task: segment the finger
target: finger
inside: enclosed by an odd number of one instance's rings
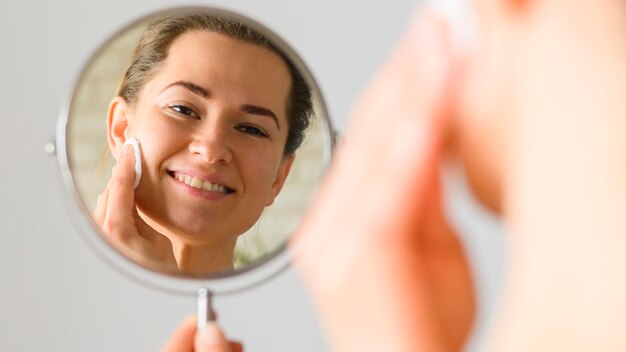
[[[134,156],[132,146],[124,145],[122,154],[115,167],[108,186],[108,202],[107,200],[105,225],[111,231],[110,235],[117,236],[117,239],[123,242],[131,241],[129,231],[120,231],[120,229],[127,229],[134,228],[133,212],[135,208],[134,199]]]
[[[180,325],[163,348],[162,348],[161,352],[193,352],[193,347],[194,339],[196,331],[196,316],[190,316]]]
[[[106,214],[106,206],[108,203],[108,186],[104,189],[103,193],[98,196],[93,214],[94,221],[100,226],[103,224]]]
[[[441,328],[445,335],[445,339],[452,350],[461,350],[469,334],[475,314],[475,293],[469,266],[459,238],[445,220],[441,208],[429,207],[426,222],[420,232],[420,245],[419,256],[423,257],[424,268],[423,272],[428,281],[432,300],[432,305],[438,313]]]
[[[216,323],[208,321],[206,327],[202,330],[197,332],[194,341],[195,352],[232,352],[231,344],[225,337],[223,333]]]

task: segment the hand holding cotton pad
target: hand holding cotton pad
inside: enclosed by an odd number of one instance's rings
[[[136,189],[140,181],[142,173],[141,158],[141,153],[138,140],[133,137],[129,137],[124,143],[124,145],[129,144],[133,146],[135,159],[135,176],[134,189]]]

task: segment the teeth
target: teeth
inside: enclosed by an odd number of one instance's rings
[[[226,188],[217,184],[207,182],[203,182],[202,185],[202,189],[209,191],[223,192],[225,193],[226,192]]]
[[[225,187],[215,183],[207,182],[195,177],[191,177],[190,175],[175,174],[175,178],[179,181],[184,183],[192,187],[209,191],[212,191],[225,193],[228,191]]]
[[[191,186],[197,188],[202,188],[202,180],[199,179],[195,177],[191,180]]]

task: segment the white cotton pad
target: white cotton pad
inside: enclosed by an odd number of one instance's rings
[[[138,140],[133,137],[129,137],[125,142],[124,145],[129,144],[133,146],[135,157],[135,179],[134,188],[136,189],[140,181],[142,173],[142,166],[141,153]]]

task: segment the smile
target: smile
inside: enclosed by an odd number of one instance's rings
[[[196,177],[181,173],[177,172],[170,172],[170,175],[179,181],[191,187],[208,191],[224,193],[228,194],[234,192],[234,190],[227,187],[219,184],[206,181]]]

